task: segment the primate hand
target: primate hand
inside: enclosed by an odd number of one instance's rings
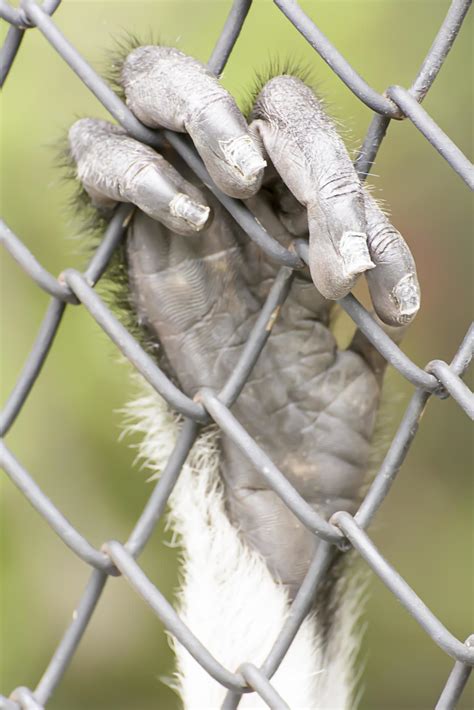
[[[121,81],[128,106],[145,125],[188,133],[215,183],[225,194],[246,200],[251,211],[274,238],[287,246],[294,236],[309,239],[309,268],[298,273],[270,338],[232,412],[313,508],[327,517],[339,509],[355,510],[366,470],[385,363],[358,332],[347,350],[339,350],[328,323],[333,301],[347,294],[363,272],[366,276],[374,309],[382,321],[393,327],[405,326],[419,309],[419,289],[414,262],[407,245],[360,182],[343,143],[312,90],[302,80],[290,75],[276,76],[264,85],[255,100],[248,123],[232,98],[201,63],[170,47],[144,46],[130,52],[122,67]],[[81,119],[70,128],[69,140],[79,179],[96,207],[108,209],[118,202],[131,202],[138,208],[127,230],[126,261],[130,294],[138,323],[152,334],[183,390],[192,397],[202,386],[220,390],[232,371],[272,283],[276,268],[248,238],[209,191],[169,149],[162,155],[128,136],[123,129],[103,120]],[[223,436],[221,466],[229,516],[246,542],[263,555],[275,580],[285,585],[293,596],[301,582],[318,541],[292,514],[233,443]]]

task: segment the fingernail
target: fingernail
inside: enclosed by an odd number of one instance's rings
[[[210,208],[195,202],[184,193],[178,193],[171,201],[169,204],[169,209],[172,215],[185,220],[192,227],[197,231],[203,228],[207,221],[210,213]]]
[[[343,259],[346,276],[350,277],[375,267],[375,264],[371,260],[367,245],[367,234],[348,231],[343,233],[339,246],[339,250]]]
[[[247,182],[253,182],[259,173],[265,168],[267,164],[258,151],[252,139],[248,136],[242,136],[227,141],[218,141],[227,162],[231,164],[244,178]]]
[[[392,294],[395,301],[398,306],[400,315],[405,317],[412,316],[419,310],[420,304],[420,296],[418,284],[414,274],[408,274],[400,280],[393,290]]]

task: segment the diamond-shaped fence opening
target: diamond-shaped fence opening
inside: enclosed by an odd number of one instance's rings
[[[424,368],[419,367],[391,340],[352,294],[340,300],[340,305],[387,361],[414,387],[414,392],[381,465],[356,515],[338,511],[328,522],[307,504],[230,412],[271,332],[266,327],[274,309],[286,300],[294,271],[307,261],[307,244],[296,239],[290,250],[282,247],[254,218],[241,201],[224,196],[214,185],[198,155],[178,133],[151,130],[142,125],[61,32],[52,17],[61,0],[23,1],[19,9],[1,0],[0,16],[11,25],[1,52],[1,83],[13,68],[25,32],[40,32],[114,118],[136,139],[159,149],[165,139],[198,176],[203,179],[246,234],[281,267],[233,374],[220,392],[203,389],[198,400],[189,398],[173,384],[108,308],[94,290],[124,234],[131,211],[130,205],[119,205],[84,273],[68,268],[56,280],[3,221],[0,228],[2,244],[28,276],[52,298],[29,356],[2,413],[0,429],[4,436],[15,423],[49,354],[66,308],[82,305],[135,368],[184,420],[177,444],[136,525],[126,542],[108,541],[98,550],[63,515],[5,444],[1,445],[3,467],[7,475],[72,552],[91,567],[91,577],[72,620],[36,688],[18,687],[8,697],[0,697],[0,707],[9,710],[44,708],[69,665],[97,607],[109,575],[122,575],[203,668],[228,690],[223,708],[237,708],[244,693],[255,692],[272,708],[288,707],[272,685],[272,677],[290,646],[311,605],[318,585],[322,582],[336,548],[353,548],[438,646],[455,661],[436,708],[453,708],[465,687],[474,658],[474,638],[457,639],[395,570],[386,562],[366,531],[393,483],[419,428],[421,416],[429,397],[452,398],[467,415],[474,418],[474,396],[461,378],[470,364],[474,346],[474,326],[459,337],[459,349],[450,363],[435,358]],[[292,610],[265,662],[258,668],[251,657],[236,670],[224,667],[188,628],[136,561],[159,519],[202,424],[213,420],[244,452],[301,522],[323,541],[293,603]],[[467,158],[421,106],[457,36],[471,2],[454,0],[410,88],[390,85],[382,96],[365,81],[294,0],[274,0],[275,5],[362,103],[374,114],[355,165],[362,179],[369,172],[391,120],[409,120],[467,185],[473,186],[473,168]],[[250,0],[235,0],[207,65],[219,76],[226,64],[252,4]]]

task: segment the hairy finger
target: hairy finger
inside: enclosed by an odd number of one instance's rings
[[[210,210],[201,192],[194,186],[182,178],[176,170],[161,156],[152,149],[129,137],[122,128],[101,120],[81,119],[72,126],[69,132],[69,146],[77,167],[77,176],[96,205],[111,206],[117,201],[133,203],[150,216],[180,234],[189,235],[201,230],[208,221]]]
[[[307,208],[309,232],[309,264],[313,280],[317,288],[327,299],[339,299],[349,292],[360,274],[374,268],[367,244],[364,195],[363,190],[346,149],[331,120],[326,116],[321,103],[312,90],[296,77],[282,75],[269,81],[258,96],[252,115],[254,120],[250,127],[260,134],[266,150],[278,173],[297,200]]]
[[[200,62],[173,48],[154,46],[142,46],[131,52],[124,63],[121,78],[127,103],[136,116],[145,124],[152,127],[161,127],[189,133],[209,172],[216,183],[225,193],[233,197],[246,198],[256,193],[259,189],[266,164],[258,146],[249,133],[247,123],[230,94],[222,87],[215,76]]]

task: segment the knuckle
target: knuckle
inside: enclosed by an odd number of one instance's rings
[[[371,251],[372,255],[376,258],[379,263],[388,262],[392,261],[394,257],[398,255],[400,251],[400,235],[395,228],[388,224],[380,224],[371,230],[369,238]]]
[[[353,171],[344,169],[336,172],[331,172],[323,175],[320,180],[319,187],[319,193],[322,199],[330,200],[341,197],[345,197],[353,195],[357,195],[360,191],[360,185]]]

